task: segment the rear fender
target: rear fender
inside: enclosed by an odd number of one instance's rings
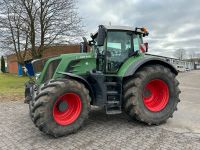
[[[178,72],[174,66],[166,61],[160,58],[156,57],[144,57],[135,62],[130,65],[127,69],[124,75],[124,77],[132,76],[134,74],[143,67],[148,65],[159,64],[164,66],[168,68],[176,75],[178,74]]]

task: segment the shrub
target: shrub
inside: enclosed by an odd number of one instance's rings
[[[6,73],[5,64],[5,60],[3,56],[1,58],[1,71],[4,73]]]

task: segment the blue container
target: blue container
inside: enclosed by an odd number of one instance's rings
[[[34,72],[33,67],[31,62],[27,62],[26,61],[25,66],[27,70],[27,75],[30,76],[34,76]]]
[[[22,65],[18,63],[18,76],[22,76],[23,74]]]

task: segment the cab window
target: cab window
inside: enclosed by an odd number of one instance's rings
[[[131,47],[131,42],[132,36],[130,32],[126,32],[122,31],[123,32],[117,31],[109,31],[107,34],[107,53],[109,57],[107,59],[109,64],[109,68],[106,70],[111,70],[109,71],[114,72],[118,70],[122,62],[124,62],[125,59],[128,58]]]
[[[139,51],[139,36],[137,35],[133,35],[133,39],[134,51]]]
[[[140,49],[140,44],[142,44],[143,43],[141,35],[138,35],[134,34],[133,37],[133,41],[134,51],[139,51]]]
[[[113,57],[123,54],[121,55],[126,55],[130,49],[131,47],[131,35],[126,32],[113,31],[109,31],[111,32],[108,32],[107,39],[107,50]]]

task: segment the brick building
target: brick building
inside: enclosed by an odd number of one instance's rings
[[[78,53],[80,50],[80,46],[78,45],[62,45],[58,46],[52,46],[48,48],[44,51],[42,59],[43,58],[52,57],[57,56],[61,54],[70,53]],[[17,59],[15,54],[12,54],[7,56],[7,71],[10,73],[17,74],[18,72],[18,64]],[[27,54],[25,61],[26,60],[30,60],[32,59],[31,56]]]

